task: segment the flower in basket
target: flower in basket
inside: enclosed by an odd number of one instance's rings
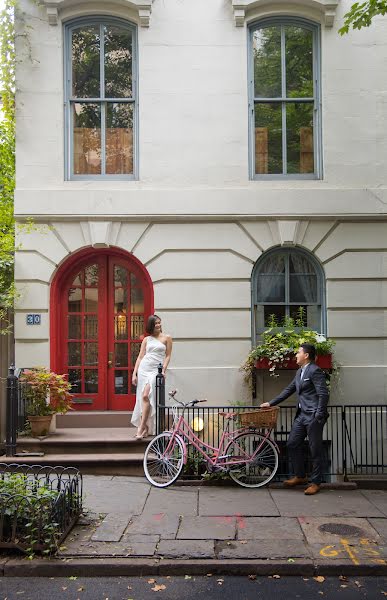
[[[71,385],[66,379],[66,375],[57,374],[48,370],[40,367],[29,370],[25,370],[21,376],[21,380],[26,386],[26,411],[28,416],[46,416],[58,413],[65,413],[71,409],[72,395],[70,392]]]
[[[277,369],[280,367],[286,368],[290,361],[295,360],[295,355],[300,345],[304,343],[309,343],[314,345],[318,356],[331,354],[335,343],[333,340],[328,339],[320,333],[310,329],[305,326],[305,309],[300,306],[296,319],[287,316],[282,323],[278,323],[275,315],[271,315],[269,322],[269,327],[262,335],[262,340],[249,354],[246,360],[241,367],[245,374],[245,380],[251,381],[256,362],[262,359],[267,360],[269,372],[272,377],[278,377]]]

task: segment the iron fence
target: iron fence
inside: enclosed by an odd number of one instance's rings
[[[373,405],[329,405],[330,415],[323,432],[323,477],[326,482],[342,481],[352,475],[361,475],[374,476],[387,474],[387,406]],[[199,438],[215,447],[219,445],[222,431],[228,426],[230,433],[238,427],[238,417],[234,420],[229,421],[220,413],[232,411],[238,413],[254,409],[258,406],[204,406],[200,405],[186,410],[186,420],[196,431]],[[288,476],[289,468],[286,443],[298,408],[286,406],[280,408],[278,422],[273,434],[280,451],[279,464],[276,479],[281,480]],[[157,397],[159,401],[157,407],[157,433],[171,428],[173,423],[172,404],[168,405],[165,400],[164,381],[158,380],[163,385],[158,388]],[[206,469],[201,454],[189,444],[188,451],[188,461],[185,473],[186,477],[196,478],[204,473]],[[311,462],[308,443],[304,443],[305,471],[311,473]]]
[[[17,445],[17,439],[18,433],[22,432],[25,428],[27,417],[27,404],[26,383],[20,380],[21,370],[11,366],[9,370],[9,374],[7,378],[6,387],[6,431],[5,452],[7,457],[11,457],[16,455]]]

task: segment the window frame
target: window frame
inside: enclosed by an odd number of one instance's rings
[[[303,305],[299,302],[258,302],[257,288],[258,278],[261,270],[267,258],[274,254],[287,254],[289,258],[291,253],[296,253],[307,259],[312,264],[315,269],[317,278],[317,297],[320,302],[314,303],[303,303],[309,305],[320,306],[320,321],[318,329],[319,333],[326,335],[327,329],[326,296],[326,279],[323,267],[316,257],[310,252],[305,249],[298,246],[277,246],[265,252],[259,258],[255,264],[252,272],[251,283],[251,295],[252,301],[251,316],[252,336],[253,346],[258,343],[260,334],[268,327],[263,327],[262,332],[258,332],[257,313],[257,306],[277,306],[281,305],[286,307]],[[288,285],[289,273],[285,271],[285,300],[286,298],[286,288]],[[279,332],[284,328],[278,327]],[[287,261],[287,270],[289,264]]]
[[[64,113],[65,132],[64,139],[65,171],[65,180],[72,181],[76,180],[101,181],[124,180],[138,180],[138,132],[139,128],[138,101],[138,33],[137,26],[130,21],[120,18],[107,15],[91,15],[86,17],[73,19],[65,23],[63,28],[64,36]],[[78,27],[96,24],[100,26],[104,24],[118,25],[130,31],[132,35],[132,98],[106,98],[102,89],[99,98],[89,98],[81,99],[72,97],[72,66],[71,45],[72,31]],[[98,104],[102,107],[103,103],[112,102],[127,103],[134,104],[133,115],[133,173],[127,174],[74,174],[73,147],[73,122],[71,105],[80,100]],[[103,144],[105,137],[101,110],[101,144]],[[101,147],[101,156],[105,157],[105,149]]]
[[[323,178],[322,149],[322,118],[321,95],[321,29],[320,24],[302,18],[287,16],[276,16],[259,19],[248,26],[248,102],[249,124],[249,176],[251,180],[314,180]],[[289,25],[301,26],[313,32],[313,134],[314,156],[314,173],[284,174],[256,174],[255,169],[255,104],[269,102],[281,105],[285,102],[306,102],[305,98],[283,98],[282,93],[280,98],[255,98],[254,77],[254,59],[253,42],[254,32],[263,27],[274,26],[286,26]],[[284,146],[286,149],[286,127],[285,133],[282,137],[282,157],[284,157]],[[286,64],[281,40],[281,63],[283,69]]]

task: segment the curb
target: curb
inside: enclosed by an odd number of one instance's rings
[[[71,576],[88,577],[133,576],[155,575],[162,576],[192,575],[205,576],[209,574],[216,575],[247,575],[268,576],[272,575],[289,576],[313,576],[317,575],[334,576],[342,575],[353,576],[387,576],[387,564],[364,564],[356,565],[350,562],[326,562],[304,559],[291,563],[286,561],[270,560],[209,560],[133,559],[119,558],[115,559],[102,557],[90,559],[35,559],[31,561],[24,559],[9,559],[0,564],[1,573],[2,577],[67,577]]]
[[[178,486],[208,487],[206,486],[217,487],[232,487],[241,488],[237,483],[230,479],[218,480],[194,479],[179,479],[172,484],[178,487]],[[356,482],[334,482],[330,483],[321,483],[321,490],[331,490],[350,491],[357,490],[359,486]],[[283,482],[273,482],[275,483],[270,483],[262,489],[284,489]]]

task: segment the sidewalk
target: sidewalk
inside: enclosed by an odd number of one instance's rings
[[[387,491],[375,490],[324,489],[314,497],[305,496],[302,489],[245,489],[229,486],[175,486],[160,490],[149,485],[143,477],[84,476],[85,515],[63,544],[56,559],[36,559],[30,561],[14,558],[0,560],[4,575],[74,575],[205,574],[209,573],[248,574],[387,574]]]

